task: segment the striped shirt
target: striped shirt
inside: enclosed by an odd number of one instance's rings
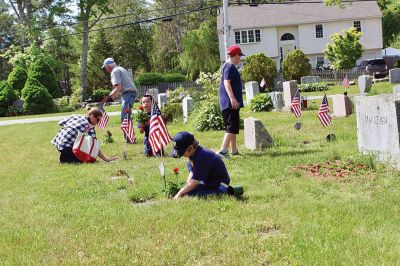
[[[74,142],[77,137],[79,132],[85,132],[88,127],[90,127],[88,134],[94,138],[96,138],[96,134],[94,129],[89,122],[89,118],[81,115],[73,115],[60,121],[58,125],[63,126],[58,132],[51,142],[52,144],[56,146],[59,151],[60,151],[67,147],[73,147]]]

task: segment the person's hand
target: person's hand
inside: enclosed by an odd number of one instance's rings
[[[177,193],[173,198],[173,200],[178,200],[180,197]]]
[[[110,96],[108,95],[106,96],[104,96],[102,100],[103,103],[107,103],[110,99]]]
[[[144,128],[142,127],[139,128],[140,133],[144,134],[142,133],[144,133]]]
[[[232,109],[238,109],[239,107],[239,105],[235,97],[231,97],[233,98],[230,98],[231,106],[232,104]]]

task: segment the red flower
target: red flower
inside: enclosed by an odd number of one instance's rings
[[[140,105],[139,108],[140,111],[143,111],[144,109],[142,105]]]
[[[175,174],[179,174],[179,167],[178,169],[177,167],[173,169],[173,171]]]
[[[126,113],[126,114],[130,112],[130,109],[128,108],[123,111]]]

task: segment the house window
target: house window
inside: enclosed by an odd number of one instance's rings
[[[244,30],[242,31],[235,31],[235,43],[240,44],[260,42],[261,41],[260,30]]]
[[[249,43],[254,43],[254,31],[253,30],[249,30],[248,33],[248,37]]]
[[[323,36],[323,26],[322,24],[319,24],[315,25],[316,38],[323,38],[324,34]]]
[[[235,33],[235,42],[238,44],[240,44],[240,40],[241,40],[240,36],[240,32],[238,31],[236,32]]]
[[[316,67],[318,68],[323,66],[324,64],[324,57],[316,57]]]
[[[247,43],[247,31],[241,31],[241,43]]]
[[[357,31],[360,32],[361,32],[361,21],[354,21],[353,23],[353,27],[356,28]]]
[[[285,34],[281,36],[281,41],[295,40],[295,37],[290,33],[285,33]]]

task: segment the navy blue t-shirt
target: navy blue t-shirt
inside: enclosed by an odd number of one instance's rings
[[[233,92],[234,95],[239,104],[240,108],[244,106],[243,104],[242,89],[242,83],[239,71],[238,70],[233,64],[228,62],[222,67],[222,72],[219,91],[220,96],[219,101],[220,105],[220,109],[223,110],[232,108],[230,100],[225,88],[224,84],[224,80],[230,80],[231,85]]]
[[[221,182],[229,185],[230,181],[230,178],[224,163],[222,159],[214,152],[206,148],[199,146],[198,147],[195,154],[191,157],[189,159],[187,163],[188,170],[193,173],[192,179],[197,180],[209,187],[218,187]]]

